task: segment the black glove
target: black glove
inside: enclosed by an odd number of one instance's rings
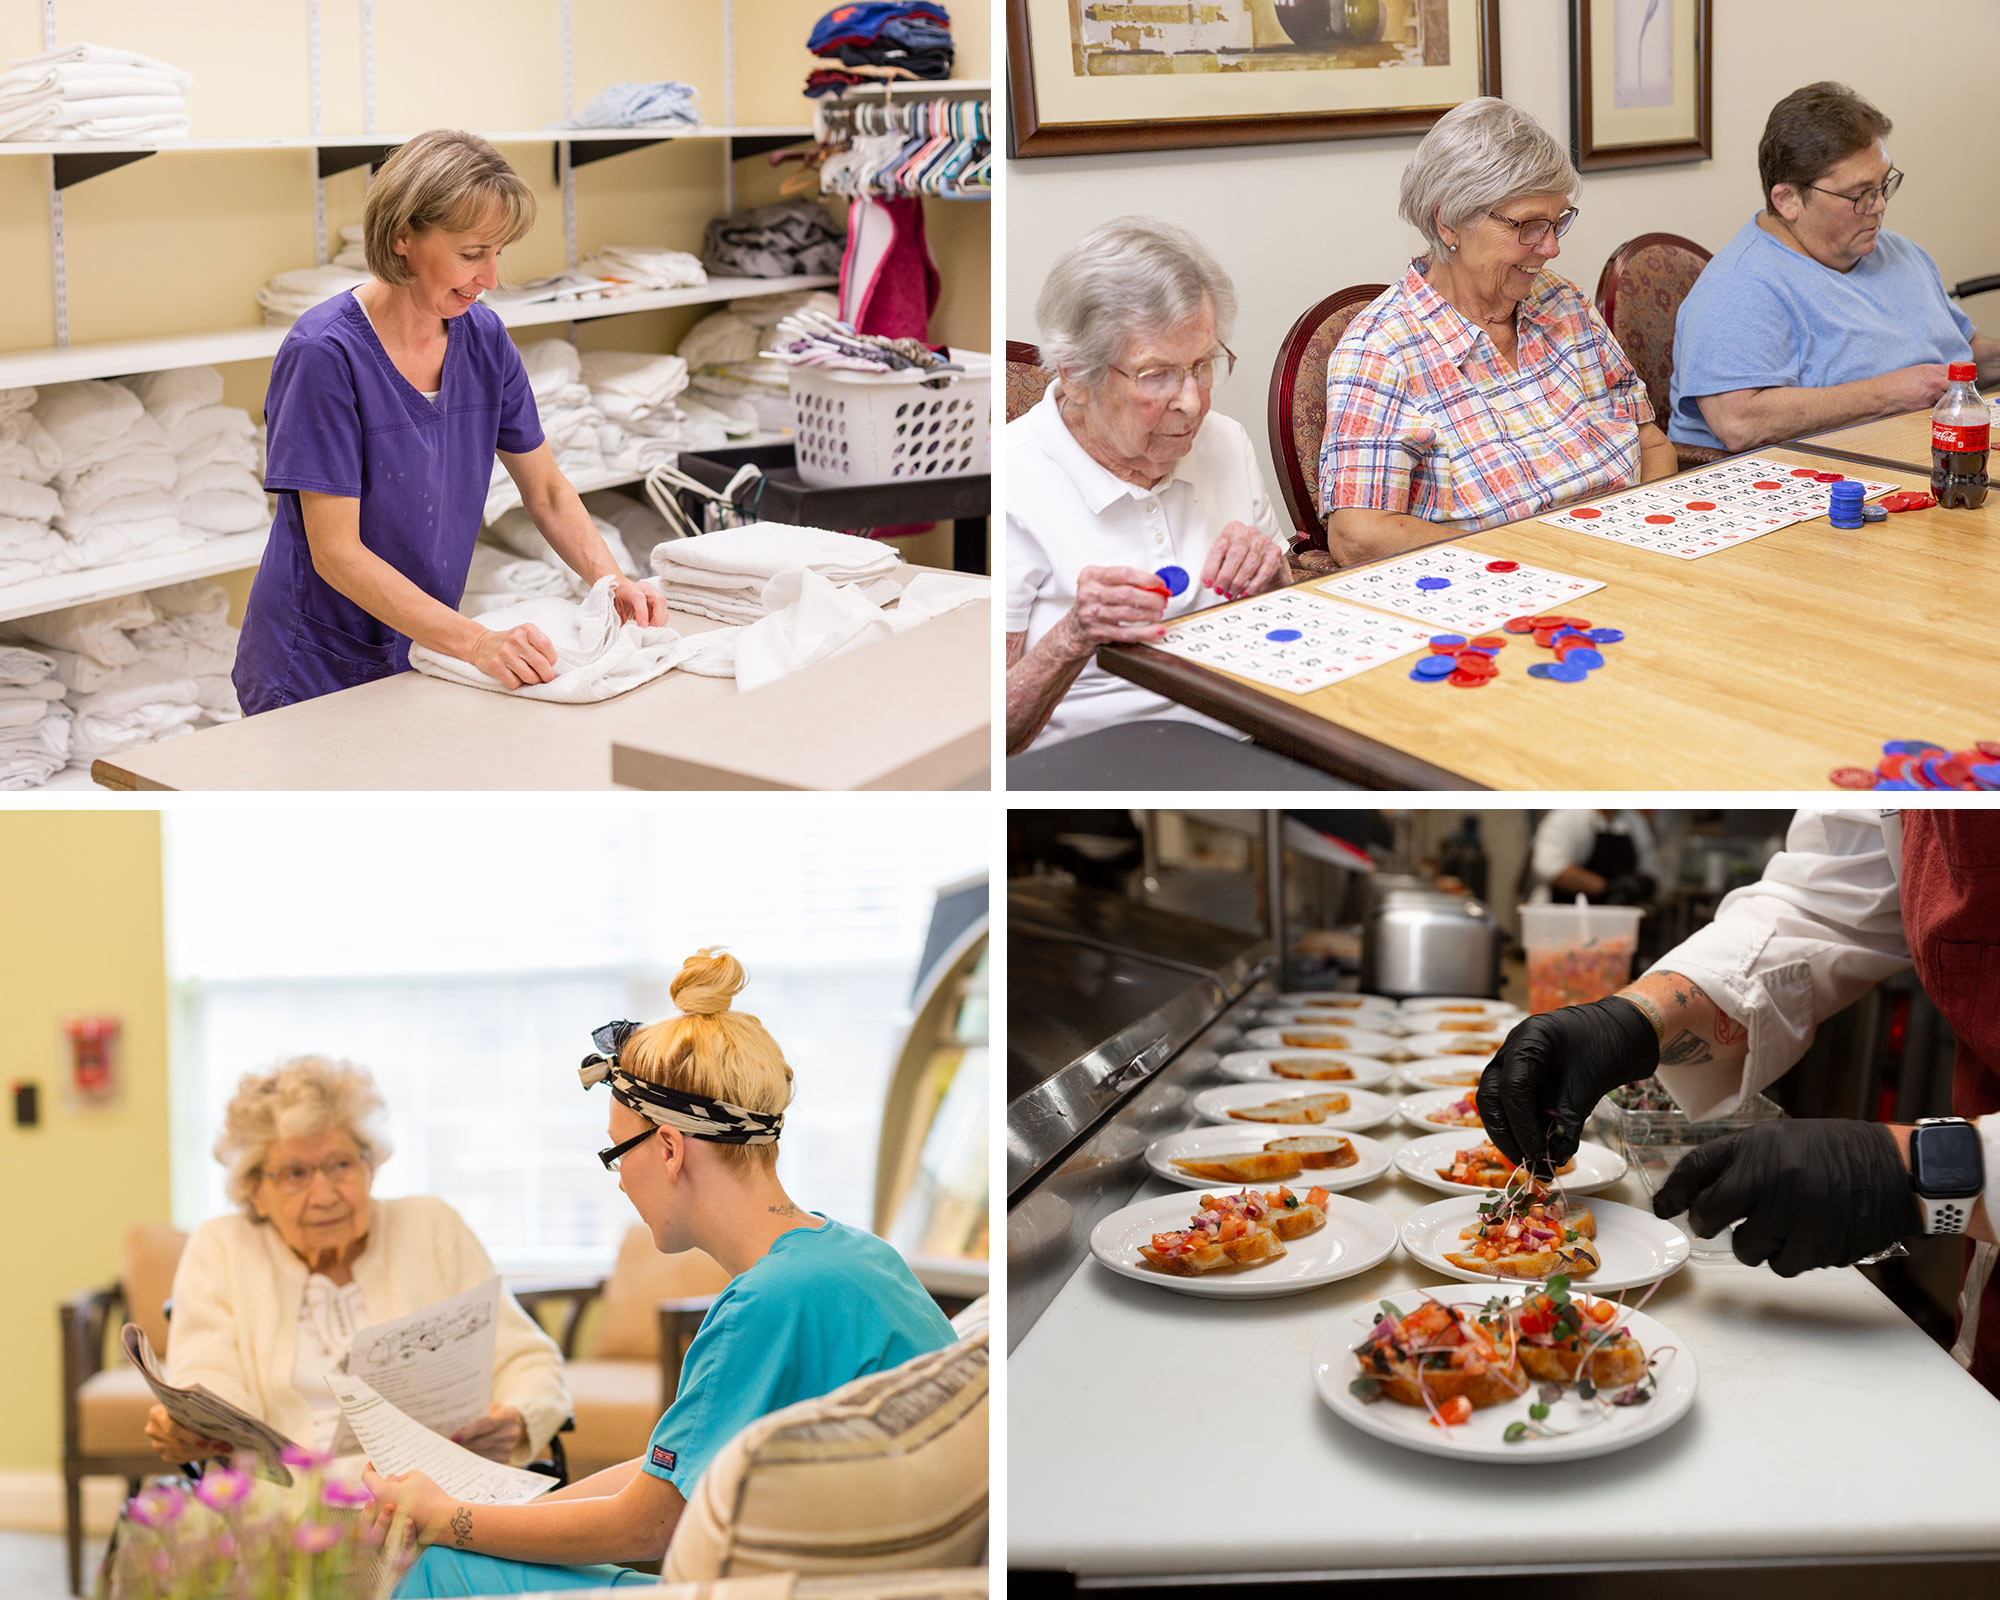
[[[1509,1159],[1535,1167],[1544,1161],[1557,1167],[1575,1155],[1583,1122],[1607,1090],[1648,1077],[1658,1066],[1659,1040],[1648,1017],[1629,1001],[1615,997],[1528,1017],[1512,1029],[1481,1076],[1475,1102],[1488,1137]]]
[[[1599,899],[1600,903],[1621,906],[1649,904],[1655,896],[1656,886],[1654,879],[1642,872],[1617,875],[1608,881],[1605,892]]]
[[[1845,1119],[1807,1119],[1766,1122],[1694,1148],[1672,1171],[1653,1200],[1655,1214],[1665,1219],[1686,1210],[1696,1233],[1707,1238],[1736,1222],[1732,1248],[1746,1265],[1768,1264],[1785,1278],[1816,1267],[1847,1265],[1922,1231],[1923,1217],[1893,1135],[1881,1124]]]

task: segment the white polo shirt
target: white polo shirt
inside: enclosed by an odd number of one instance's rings
[[[1188,587],[1169,600],[1166,616],[1174,618],[1219,602],[1199,581],[1210,550],[1229,521],[1248,522],[1286,549],[1290,535],[1268,499],[1249,434],[1236,420],[1211,410],[1190,448],[1165,483],[1151,490],[1124,481],[1088,455],[1059,415],[1059,381],[1029,412],[1006,426],[1006,631],[1025,634],[1030,650],[1077,601],[1076,574],[1088,566],[1124,566],[1147,572],[1176,565],[1188,573]],[[1241,738],[1237,731],[1104,671],[1093,662],[1086,665],[1030,748],[1040,748],[1107,725],[1159,718],[1186,720]]]

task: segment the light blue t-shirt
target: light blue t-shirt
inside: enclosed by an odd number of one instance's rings
[[[707,1312],[688,1350],[676,1398],[653,1432],[641,1467],[691,1498],[696,1480],[729,1439],[754,1420],[784,1407],[820,1396],[856,1378],[895,1366],[953,1342],[952,1327],[893,1247],[869,1233],[832,1220],[817,1229],[797,1228],[780,1235],[764,1257],[729,1283]]]
[[[1669,437],[1678,443],[1723,448],[1701,414],[1695,397],[1772,386],[1821,388],[1862,380],[1912,365],[1970,360],[1974,324],[1947,296],[1938,269],[1922,247],[1884,228],[1874,250],[1844,274],[1791,249],[1759,227],[1755,214],[1703,270],[1676,317]]]

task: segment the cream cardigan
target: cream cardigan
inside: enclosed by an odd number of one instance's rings
[[[293,1381],[299,1318],[309,1271],[271,1225],[237,1214],[205,1221],[191,1234],[175,1275],[167,1357],[168,1378],[179,1386],[199,1382],[297,1441],[310,1438],[311,1411]],[[388,1321],[494,1277],[495,1269],[473,1232],[448,1204],[432,1196],[371,1200],[368,1243],[352,1265],[372,1321]],[[571,1410],[559,1350],[509,1295],[503,1295],[492,1390],[493,1404],[516,1407],[525,1419],[527,1438],[512,1459],[518,1465],[539,1455]]]

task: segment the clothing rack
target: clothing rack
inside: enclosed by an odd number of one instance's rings
[[[814,129],[818,145],[820,192],[829,195],[893,197],[929,195],[944,199],[991,200],[991,105],[989,100],[938,97],[890,99],[886,94],[880,102],[858,96],[822,102],[814,108]]]

